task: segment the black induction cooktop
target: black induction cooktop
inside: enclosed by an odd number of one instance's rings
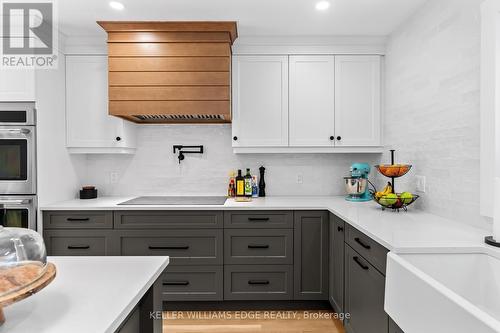
[[[227,197],[221,196],[142,196],[117,204],[120,205],[224,205]]]

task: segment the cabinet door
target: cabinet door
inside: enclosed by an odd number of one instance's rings
[[[290,56],[290,129],[290,146],[313,146],[317,147],[324,146],[333,146],[334,142],[335,128],[334,124],[335,102],[335,56]]]
[[[233,147],[279,147],[288,145],[288,56],[233,56],[233,79],[233,122],[232,126],[233,132]]]
[[[380,56],[376,56],[356,55],[357,56],[337,56],[335,60],[335,124],[336,146],[346,147],[365,146],[381,146],[381,65]]]
[[[35,101],[35,69],[0,69],[0,102],[9,101]]]
[[[66,88],[67,146],[74,148],[120,148],[131,147],[134,140],[129,130],[132,125],[126,123],[121,119],[108,115],[108,69],[106,56],[66,56]]]
[[[328,300],[328,222],[328,213],[320,211],[296,211],[294,217],[294,299],[299,300]]]
[[[378,271],[366,260],[349,246],[345,244],[345,312],[350,313],[350,317],[345,323],[345,328],[348,333],[388,333],[388,316],[384,310],[385,277]]]
[[[344,240],[345,242],[344,231],[345,226],[343,221],[334,215],[330,213],[330,254],[329,258],[330,262],[329,279],[329,300],[334,310],[338,313],[342,313],[344,309]]]

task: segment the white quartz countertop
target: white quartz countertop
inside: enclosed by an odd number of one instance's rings
[[[382,211],[380,206],[373,202],[358,203],[346,201],[342,196],[303,196],[299,197],[272,196],[263,198],[257,198],[250,202],[238,202],[229,198],[224,205],[188,205],[173,206],[169,205],[153,206],[127,206],[117,205],[134,197],[105,197],[88,200],[72,200],[45,206],[40,209],[44,210],[250,210],[315,210],[322,209],[330,211],[390,250],[402,248],[455,247],[482,246],[484,237],[492,231],[473,227],[421,211],[411,207],[405,212]]]
[[[17,333],[66,333],[115,332],[167,266],[170,258],[161,256],[149,256],[147,257],[49,257],[48,260],[56,265],[57,273],[55,280],[49,285],[38,293],[20,302],[11,305],[4,308],[6,319],[5,325],[0,326],[0,332]]]

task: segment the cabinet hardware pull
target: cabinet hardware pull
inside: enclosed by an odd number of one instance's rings
[[[88,249],[91,247],[88,245],[69,245],[71,246],[67,246],[67,249],[73,250],[74,249]]]
[[[249,280],[248,283],[250,285],[268,285],[271,283],[267,280]]]
[[[334,136],[330,136],[330,140],[333,141],[334,140]]]
[[[367,244],[365,244],[362,240],[361,242],[360,238],[356,237],[354,240],[364,248],[368,250],[371,249],[371,246]]]
[[[88,221],[91,219],[89,218],[67,218],[67,221],[73,222],[71,221],[82,222]]]
[[[354,259],[353,260],[364,270],[369,270],[369,267],[365,265],[361,262],[357,256],[356,256],[352,258]]]
[[[237,141],[238,139],[237,135],[236,137],[235,135],[233,138],[234,141]]]
[[[248,221],[269,221],[270,219],[269,217],[255,218],[257,217],[248,217]]]
[[[341,141],[342,137],[341,136],[337,136],[337,140],[340,141]]]
[[[117,136],[116,139],[116,141],[121,141],[121,137]]]
[[[343,229],[345,228],[338,226],[337,230],[339,231],[337,232],[341,232],[345,230]]]
[[[164,281],[162,284],[166,286],[172,285],[185,286],[189,285],[189,281]]]
[[[248,247],[250,249],[268,249],[269,247],[269,245],[266,245],[262,244],[264,245],[253,244],[249,244]]]
[[[149,249],[152,250],[185,250],[189,249],[189,246],[185,245],[180,245],[182,246],[149,246]]]

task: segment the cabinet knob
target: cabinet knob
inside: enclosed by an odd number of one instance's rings
[[[344,228],[339,226],[337,228],[338,232],[343,232],[344,230]]]
[[[336,140],[337,139],[339,141],[341,141],[342,137],[341,136],[337,136]]]
[[[237,135],[236,137],[235,135],[233,138],[234,141],[237,141],[238,139]]]
[[[116,139],[116,141],[121,141],[121,137],[117,136]]]
[[[334,136],[330,136],[330,140],[333,141],[334,140]]]

